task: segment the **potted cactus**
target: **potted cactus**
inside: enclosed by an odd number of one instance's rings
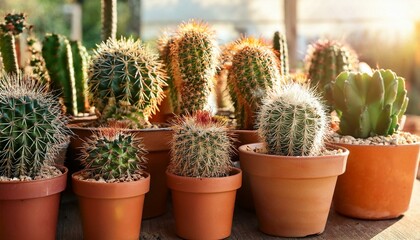
[[[5,22],[0,23],[0,50],[2,57],[4,67],[4,71],[8,73],[13,73],[17,74],[19,71],[19,65],[18,56],[19,58],[18,49],[16,46],[16,37],[20,35],[27,26],[25,19],[26,19],[25,14],[21,13],[10,13],[5,16]]]
[[[311,90],[298,84],[284,85],[279,91],[271,94],[265,99],[258,116],[258,133],[263,142],[243,145],[239,149],[240,160],[242,169],[248,173],[257,217],[260,230],[266,234],[285,237],[301,237],[320,233],[324,231],[338,175],[342,174],[345,170],[348,150],[340,147],[324,145],[324,139],[328,133],[328,118],[324,108],[320,101]]]
[[[60,197],[60,192],[65,191],[68,169],[62,166],[55,166],[54,162],[62,144],[69,140],[67,136],[69,132],[66,126],[66,120],[55,97],[44,91],[44,86],[38,84],[36,80],[29,76],[19,73],[10,75],[3,73],[0,77],[0,203],[0,239],[55,239]]]
[[[144,171],[146,162],[146,151],[142,139],[133,133],[127,133],[117,127],[111,127],[107,128],[103,128],[93,134],[83,145],[81,160],[86,169],[72,174],[72,180],[73,190],[78,197],[83,228],[83,233],[84,239],[138,239],[140,235],[140,231],[143,207],[145,195],[149,190],[150,184],[150,175]]]
[[[168,186],[172,192],[172,200],[176,231],[177,236],[186,239],[223,239],[229,237],[231,231],[236,191],[241,185],[242,171],[233,167],[230,157],[232,150],[232,139],[223,123],[216,120],[206,111],[198,111],[192,116],[188,115],[178,119],[178,123],[173,127],[174,133],[171,145],[171,160],[166,173]]]
[[[386,219],[398,217],[408,210],[417,168],[419,161],[420,142],[417,136],[397,131],[399,122],[405,111],[408,103],[407,91],[405,87],[405,81],[402,77],[398,77],[392,70],[374,70],[372,75],[365,73],[343,72],[325,88],[329,91],[330,101],[340,120],[338,134],[330,139],[331,141],[349,149],[350,153],[346,173],[339,177],[334,200],[334,207],[337,212],[347,216],[366,219]]]

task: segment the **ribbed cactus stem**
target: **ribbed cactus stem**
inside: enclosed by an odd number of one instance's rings
[[[40,42],[33,36],[27,38],[27,40],[28,50],[30,54],[29,63],[28,65],[31,67],[31,71],[32,73],[35,77],[41,84],[45,85],[47,92],[49,89],[51,80],[48,71],[46,67],[46,64],[41,52],[36,46]]]
[[[114,39],[116,38],[117,26],[117,0],[102,0],[101,3],[102,7],[101,11],[102,17],[102,41],[107,41],[110,37],[110,39]]]
[[[258,117],[258,130],[260,137],[267,147],[268,153],[277,155],[290,156],[306,156],[317,155],[324,146],[324,141],[328,128],[328,118],[324,108],[319,99],[309,89],[297,84],[290,84],[282,87],[277,93],[273,93],[265,99]]]
[[[285,35],[280,33],[281,32],[277,31],[274,33],[273,42],[273,48],[280,61],[280,74],[283,75],[288,75],[289,73],[289,65],[288,50],[287,41]]]
[[[75,80],[75,86],[78,112],[88,112],[90,107],[88,97],[88,82],[87,84],[88,76],[88,69],[89,55],[85,47],[78,41],[70,41],[71,48],[72,52],[73,61],[73,65]]]

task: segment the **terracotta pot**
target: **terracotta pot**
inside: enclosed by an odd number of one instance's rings
[[[406,117],[404,122],[403,129],[402,131],[409,132],[420,136],[420,116],[414,115],[403,115]],[[419,163],[417,175],[417,179],[420,179],[420,165]]]
[[[148,173],[146,178],[138,181],[118,183],[110,183],[86,181],[80,180],[75,177],[79,172],[72,174],[73,190],[78,197],[83,229],[83,236],[85,240],[94,240],[99,239],[103,240],[126,239],[139,239],[141,227],[142,212],[144,203],[145,194],[149,191],[150,183],[150,176]]]
[[[241,185],[242,173],[240,169],[234,168],[230,176],[217,178],[203,178],[183,177],[166,172],[167,176],[167,182],[169,187],[172,191],[172,198],[173,210],[175,221],[176,234],[180,237],[186,239],[220,239],[227,238],[231,233],[232,224],[236,191]]]
[[[56,239],[56,232],[60,200],[60,194],[66,187],[68,169],[61,166],[63,174],[53,178],[40,180],[17,182],[0,182],[0,239],[14,239],[25,240],[33,239],[52,240]]]
[[[146,195],[143,216],[143,218],[149,218],[158,216],[164,214],[167,210],[167,198],[169,190],[166,184],[165,172],[169,162],[170,156],[169,152],[170,148],[170,142],[172,138],[173,131],[168,128],[163,128],[159,129],[125,130],[128,132],[133,132],[137,135],[143,138],[143,141],[148,152],[146,156],[148,160],[146,171],[152,176],[149,193]],[[71,139],[68,152],[71,152],[67,156],[67,164],[75,169],[81,170],[79,161],[75,160],[80,154],[80,150],[83,140],[85,140],[91,136],[93,132],[98,131],[98,128],[87,128],[70,126],[70,128],[75,134]]]
[[[334,198],[334,209],[341,214],[352,217],[366,219],[386,219],[395,218],[403,214],[408,209],[419,160],[420,143],[414,144],[387,146],[356,145],[344,144],[338,144],[349,149],[350,153],[348,161],[346,173],[339,177]]]
[[[259,229],[263,232],[270,235],[286,237],[302,237],[314,234],[318,234],[324,231],[330,208],[337,177],[345,171],[346,165],[346,160],[349,153],[347,149],[341,148],[344,152],[335,155],[312,157],[293,157],[281,156],[257,153],[252,150],[262,148],[262,143],[251,144],[244,145],[239,148],[240,160],[243,169],[248,172],[250,180],[256,213],[258,219]]]

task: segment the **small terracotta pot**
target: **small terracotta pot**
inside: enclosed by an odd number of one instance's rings
[[[144,206],[143,218],[149,218],[158,216],[164,214],[167,210],[167,197],[169,192],[165,178],[165,172],[169,163],[170,155],[170,142],[172,138],[173,131],[168,128],[162,128],[160,129],[151,129],[129,130],[124,130],[128,132],[134,132],[137,136],[141,137],[148,152],[146,156],[148,160],[145,171],[147,171],[153,178],[150,183],[150,191],[146,196]],[[81,170],[80,163],[76,160],[80,155],[80,149],[82,146],[83,141],[92,136],[94,132],[99,131],[99,128],[89,128],[70,126],[70,128],[75,134],[72,138],[68,149],[67,164],[75,169]]]
[[[241,185],[242,171],[234,167],[230,176],[217,178],[201,178],[185,177],[176,175],[166,172],[168,185],[172,192],[172,197],[173,211],[175,220],[176,234],[180,237],[186,239],[220,239],[227,238],[231,233],[232,224],[236,191]]]
[[[420,143],[403,145],[383,146],[337,144],[349,149],[350,153],[348,160],[347,169],[346,173],[339,177],[334,198],[334,208],[338,213],[355,218],[368,219],[388,219],[395,218],[403,214],[408,209],[411,197],[413,186],[416,176],[417,167],[419,163],[419,159]]]
[[[343,153],[328,156],[294,157],[282,156],[257,153],[253,150],[263,147],[262,143],[242,145],[239,149],[241,166],[249,175],[257,218],[258,218],[259,229],[263,232],[270,235],[286,237],[302,237],[323,232],[325,228],[330,208],[337,177],[345,171],[346,165],[346,160],[349,153],[346,149],[339,147],[333,147],[342,149]]]
[[[30,181],[16,182],[0,182],[0,239],[33,239],[52,240],[56,239],[56,232],[58,217],[60,198],[60,193],[65,190],[67,179],[68,168],[58,167],[62,170],[63,174],[54,178]]]
[[[146,178],[137,181],[118,183],[107,183],[78,180],[76,176],[81,172],[77,172],[72,175],[73,190],[78,197],[83,229],[83,235],[85,240],[94,240],[99,239],[103,240],[126,239],[139,239],[141,227],[141,223],[145,194],[149,191],[150,183],[150,176],[148,173]]]

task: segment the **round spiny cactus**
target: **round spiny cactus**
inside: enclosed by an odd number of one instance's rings
[[[230,159],[230,155],[232,151],[232,143],[233,139],[228,134],[223,122],[219,122],[212,117],[208,111],[198,111],[194,115],[181,117],[178,123],[173,127],[174,131],[174,135],[171,144],[171,159],[168,170],[176,175],[194,177],[219,177],[228,175],[232,167],[232,163]]]
[[[28,76],[20,74],[3,74],[0,78],[0,175],[10,178],[24,176],[35,177],[40,174],[41,167],[45,164],[53,164],[60,145],[66,142],[68,130],[66,127],[66,120],[63,115],[57,101],[53,96],[46,92],[43,85],[39,85],[37,81]]]
[[[89,178],[109,180],[116,179],[131,179],[133,175],[143,175],[147,160],[145,156],[147,153],[142,142],[141,138],[132,133],[124,133],[120,128],[102,128],[84,143],[82,149],[81,160],[85,168],[85,172],[89,174]]]
[[[103,110],[110,109],[109,104],[116,104],[120,108],[121,102],[133,106],[135,111],[140,113],[146,121],[157,110],[157,106],[163,98],[163,87],[166,86],[166,76],[164,73],[163,65],[157,60],[158,56],[149,52],[140,40],[135,41],[132,39],[121,38],[120,40],[114,40],[110,39],[106,42],[99,45],[92,57],[88,84],[93,98],[94,104],[98,111],[104,116],[112,116],[113,113],[107,113]]]
[[[324,146],[324,138],[328,130],[328,118],[324,108],[320,101],[313,92],[309,89],[297,84],[283,86],[278,92],[274,92],[265,99],[258,117],[258,130],[260,137],[266,145],[268,153],[277,155],[292,156],[304,156],[317,155]]]

